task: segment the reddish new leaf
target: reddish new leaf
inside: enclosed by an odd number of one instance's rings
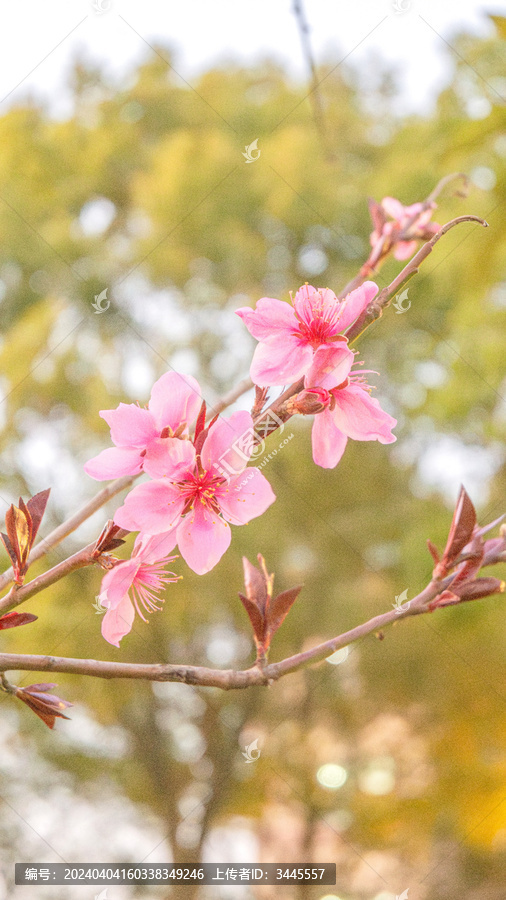
[[[264,615],[269,595],[269,586],[266,580],[264,573],[251,564],[247,558],[243,556],[243,562],[244,580],[247,598],[252,603],[261,611],[262,615]]]
[[[17,564],[18,559],[16,551],[12,545],[10,540],[7,534],[1,533],[0,535],[6,550],[14,567]]]
[[[254,602],[250,600],[241,593],[239,593],[239,596],[247,613],[251,623],[257,645],[262,645],[264,642],[266,637],[265,620],[263,615]]]
[[[98,556],[102,553],[109,552],[124,544],[123,536],[126,536],[129,532],[121,528],[112,521],[114,520],[108,520],[95,544],[94,556]]]
[[[207,411],[205,400],[203,400],[197,417],[195,429],[195,436],[198,437],[199,433],[204,429]]]
[[[446,563],[450,563],[456,559],[464,547],[470,541],[476,522],[476,514],[474,506],[463,486],[462,485],[451,525],[448,539],[443,558]]]
[[[240,598],[249,616],[253,629],[259,657],[264,658],[270,642],[268,623],[269,605],[271,601],[274,576],[268,574],[263,557],[259,553],[258,558],[260,568],[253,566],[246,557],[243,557],[243,565],[246,596],[239,594]]]
[[[73,705],[71,703],[64,700],[56,695],[52,695],[47,692],[58,686],[53,683],[37,683],[24,688],[17,688],[14,693],[16,697],[26,704],[51,730],[54,726],[56,717],[67,719],[69,718],[61,711]]]
[[[20,498],[18,508],[12,503],[7,512],[5,518],[6,534],[2,534],[2,539],[13,564],[14,574],[14,579],[18,584],[22,583],[24,575],[28,568],[28,558],[42,519],[49,495],[49,489],[37,494],[26,503]]]
[[[28,500],[26,504],[31,517],[32,523],[31,544],[33,545],[37,534],[46,508],[50,493],[50,489],[46,489],[38,493]]]
[[[303,586],[297,586],[280,593],[277,597],[271,601],[268,612],[268,623],[269,637],[272,637],[284,620],[300,592]]]
[[[368,201],[368,205],[371,218],[375,231],[381,233],[386,222],[386,217],[382,206],[369,197]]]
[[[427,543],[427,545],[435,564],[437,565],[439,563],[440,559],[439,553],[437,549],[433,543],[428,538]]]
[[[274,575],[267,573],[265,561],[262,556],[258,555],[260,569],[252,565],[247,558],[243,557],[244,578],[246,591],[246,596],[239,594],[241,600],[247,612],[254,631],[255,639],[261,656],[265,655],[273,635],[279,628],[301,590],[300,586],[288,590],[281,593],[274,599],[272,598]]]
[[[5,516],[5,520],[7,535],[16,557],[17,563],[21,569],[26,559],[28,553],[30,536],[29,525],[26,518],[21,509],[11,504]]]
[[[0,618],[0,630],[3,630],[16,627],[27,624],[31,622],[36,621],[38,617],[32,614],[24,613],[10,612],[1,617]]]

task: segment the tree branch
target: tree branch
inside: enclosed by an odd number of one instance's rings
[[[124,476],[111,482],[63,523],[55,528],[48,536],[40,541],[33,549],[29,557],[30,564],[41,558],[73,532],[95,512],[111,499],[132,484],[137,476]],[[13,581],[13,572],[11,567],[0,576],[0,591]]]
[[[380,265],[392,250],[394,245],[388,249],[386,253],[382,254],[384,239],[382,236],[372,249],[367,260],[362,266],[358,274],[346,285],[338,296],[339,299],[343,299],[349,293],[363,284],[365,280],[378,273]],[[452,173],[442,178],[432,191],[422,203],[422,211],[429,209],[448,183],[459,179],[463,180],[463,188],[455,191],[456,195],[463,197],[467,196],[468,177],[463,173]],[[409,233],[411,227],[420,215],[420,211],[409,218],[401,232],[396,236],[396,243],[406,240],[413,240]]]
[[[165,682],[177,682],[208,687],[216,687],[224,690],[243,689],[253,686],[266,686],[297,670],[322,661],[338,650],[397,621],[429,612],[430,603],[450,585],[455,576],[451,575],[442,580],[432,580],[422,592],[401,607],[392,609],[328,641],[278,662],[265,665],[261,668],[255,665],[245,670],[220,670],[197,666],[173,664],[138,664],[36,655],[0,653],[0,672],[4,673],[10,670],[66,673],[107,679],[120,678]],[[498,552],[487,564],[503,561],[503,552]]]
[[[455,226],[464,222],[473,222],[488,228],[488,223],[479,217],[472,215],[465,215],[452,219],[447,223],[428,241],[423,245],[391,283],[378,294],[348,331],[347,336],[350,344],[369,327],[369,325],[382,315],[382,311],[388,304],[390,300],[419,270],[419,266],[430,254],[440,238]]]
[[[349,345],[360,335],[377,319],[381,316],[384,308],[388,305],[390,300],[407,281],[414,275],[418,273],[420,265],[430,254],[440,238],[456,225],[465,222],[474,222],[488,228],[488,223],[479,217],[471,215],[465,215],[454,219],[445,224],[433,237],[423,245],[394,280],[375,297],[361,315],[347,332],[348,341]],[[286,401],[304,389],[304,378],[291,385],[255,420],[254,426],[264,439],[267,435],[262,432],[262,426],[269,422],[269,413],[274,413],[283,423],[289,420],[292,414],[286,409]],[[274,422],[269,434],[274,432],[278,426]]]
[[[15,583],[8,594],[0,600],[0,615],[7,613],[32,597],[77,569],[98,563],[99,555],[94,552],[96,548],[96,541],[89,545],[26,584],[20,586]]]
[[[243,394],[254,387],[253,381],[248,377],[239,382],[239,383],[236,387],[232,389],[219,400],[208,412],[208,417],[211,418],[222,412]]]

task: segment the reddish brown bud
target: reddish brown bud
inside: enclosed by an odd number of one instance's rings
[[[48,501],[50,490],[48,489],[37,494],[26,503],[20,498],[18,508],[12,503],[5,516],[6,533],[0,535],[11,560],[14,572],[14,581],[19,584],[23,583],[24,576],[28,568],[28,558],[33,545]]]
[[[473,504],[462,485],[453,517],[447,542],[442,559],[436,565],[433,576],[437,579],[443,579],[453,567],[463,548],[470,542],[476,523],[476,514]],[[435,559],[435,549],[432,544],[429,548]]]
[[[68,716],[64,715],[63,710],[71,706],[71,703],[62,699],[56,695],[49,694],[48,691],[52,691],[57,684],[52,683],[37,683],[24,688],[15,688],[14,695],[23,702],[51,729],[54,727],[56,717],[68,719]]]
[[[461,600],[465,601],[483,598],[498,593],[504,593],[506,585],[504,581],[493,577],[483,577],[475,579],[467,584],[463,585],[457,589]]]
[[[110,552],[126,542],[122,539],[131,532],[119,527],[112,520],[108,520],[97,540],[93,554],[97,558],[103,553]]]
[[[273,599],[273,591],[274,575],[267,572],[264,558],[259,553],[258,558],[260,568],[253,566],[245,556],[243,562],[246,596],[239,592],[239,596],[246,610],[253,628],[254,636],[257,649],[257,661],[264,661],[270,645],[271,638],[280,626],[301,590],[301,586],[295,587],[281,593]]]
[[[0,617],[0,630],[3,630],[16,627],[30,623],[37,620],[38,617],[32,614],[24,613],[11,612]]]
[[[326,389],[319,387],[315,387],[310,389],[306,389],[290,398],[286,402],[285,407],[287,412],[291,415],[297,414],[306,415],[313,415],[323,412],[330,404],[332,400],[332,396]]]

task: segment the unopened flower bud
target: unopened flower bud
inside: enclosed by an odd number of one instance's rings
[[[496,593],[504,593],[506,585],[504,581],[494,577],[482,577],[474,580],[460,587],[458,592],[461,600],[465,601],[470,600],[480,599]]]
[[[330,404],[332,397],[330,393],[324,388],[320,387],[313,387],[315,388],[306,389],[297,394],[286,401],[286,410],[291,415],[295,414],[312,415],[323,412]]]

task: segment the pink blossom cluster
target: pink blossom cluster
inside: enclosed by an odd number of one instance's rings
[[[257,468],[250,468],[247,485],[241,484],[241,475],[248,462],[252,447],[253,422],[249,412],[237,412],[226,418],[218,418],[205,428],[200,415],[192,439],[189,432],[202,406],[200,387],[195,379],[170,371],[154,384],[147,410],[133,403],[100,413],[111,427],[111,437],[115,446],[104,451],[84,465],[87,473],[99,480],[145,472],[151,479],[133,488],[115,514],[114,523],[127,530],[140,532],[132,558],[115,566],[104,578],[101,604],[107,608],[102,630],[106,639],[115,644],[131,629],[134,613],[155,608],[153,593],[161,589],[165,578],[162,572],[170,551],[177,546],[184,560],[197,574],[205,574],[213,568],[227,549],[231,540],[230,524],[242,525],[264,512],[276,498],[267,480]],[[225,456],[234,474],[226,477],[221,462]]]
[[[340,301],[330,289],[317,289],[307,284],[301,287],[293,299],[293,304],[266,297],[259,300],[255,310],[247,307],[236,310],[250,332],[258,341],[250,371],[253,380],[258,386],[285,385],[304,378],[304,390],[291,400],[290,411],[303,413],[316,412],[312,433],[313,460],[316,464],[326,468],[335,467],[342,457],[348,438],[356,440],[377,440],[383,443],[392,443],[396,438],[390,431],[397,421],[382,410],[377,400],[370,396],[371,387],[365,382],[364,373],[352,373],[356,353],[349,349],[347,333],[367,307],[378,291],[377,284],[367,281]]]
[[[139,532],[130,560],[115,562],[104,578],[100,600],[106,611],[101,629],[105,639],[116,645],[131,630],[136,612],[144,620],[144,613],[159,609],[159,591],[178,577],[164,567],[176,557],[169,555],[176,546],[189,567],[199,575],[211,571],[230,545],[232,525],[242,525],[265,512],[276,497],[259,468],[249,467],[247,479],[242,474],[249,461],[255,440],[254,423],[248,411],[234,412],[229,418],[217,417],[206,425],[205,407],[197,380],[169,371],[154,384],[147,408],[122,403],[115,409],[100,412],[110,427],[113,445],[85,464],[86,473],[99,480],[144,473],[150,479],[132,488],[113,520],[122,529]],[[363,372],[353,372],[356,353],[348,347],[348,332],[377,293],[377,285],[369,280],[340,301],[331,290],[304,285],[296,294],[292,304],[267,297],[260,299],[255,310],[246,307],[236,311],[258,342],[251,367],[252,379],[260,388],[303,382],[287,406],[288,413],[316,414],[311,435],[314,463],[327,468],[335,467],[343,455],[348,439],[389,443],[395,440],[391,430],[396,422],[372,396]]]
[[[373,248],[378,247],[378,258],[385,255],[393,248],[393,254],[396,260],[407,260],[416,250],[419,239],[428,240],[436,234],[440,227],[437,223],[429,222],[436,205],[433,201],[429,205],[418,202],[405,207],[400,201],[392,197],[385,197],[379,204],[371,201],[369,205],[374,229],[370,236],[370,243]],[[404,239],[398,239],[403,235]]]

